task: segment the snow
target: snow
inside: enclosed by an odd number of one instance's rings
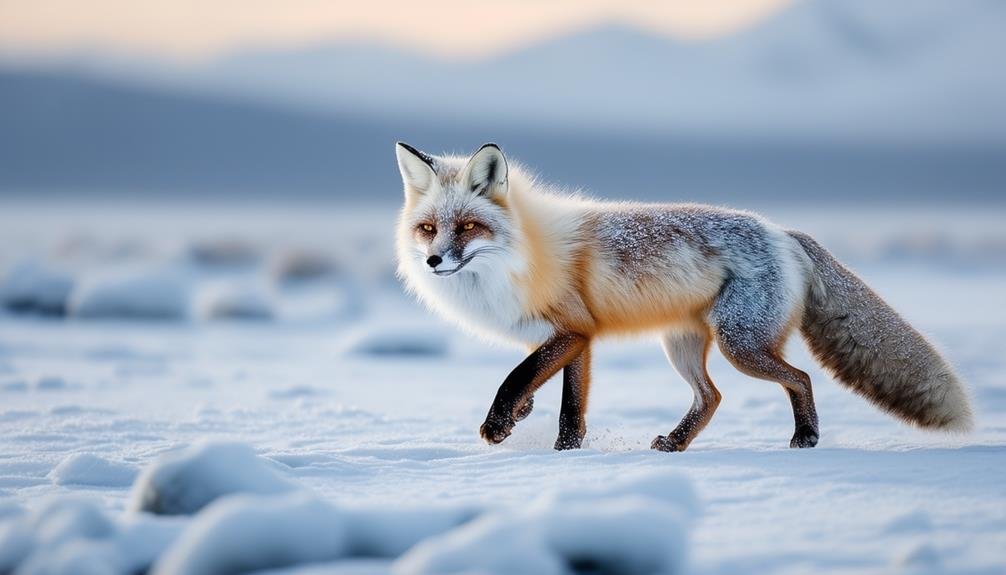
[[[180,319],[188,317],[190,313],[192,283],[188,274],[182,269],[155,267],[130,268],[108,271],[83,279],[70,296],[69,315],[90,318]]]
[[[191,261],[187,242],[223,237],[247,247],[280,243],[326,252],[346,278],[304,280],[312,293],[333,295],[324,305],[285,312],[306,290],[272,286],[277,312],[271,321],[253,322],[46,317],[7,310],[0,314],[0,573],[129,573],[208,569],[270,569],[272,574],[415,573],[456,569],[502,571],[686,572],[712,575],[744,573],[999,573],[1006,570],[1006,383],[1006,311],[995,298],[1006,290],[1001,261],[963,248],[1003,245],[1002,211],[907,213],[770,213],[771,218],[814,234],[941,347],[974,393],[977,431],[965,436],[930,434],[901,425],[828,379],[796,339],[787,350],[789,361],[811,374],[821,422],[821,442],[814,450],[791,450],[792,414],[786,395],[775,385],[747,378],[712,351],[708,370],[724,397],[715,418],[685,453],[665,454],[648,449],[652,437],[671,430],[691,403],[691,393],[650,340],[597,344],[584,450],[553,452],[561,386],[549,381],[536,395],[534,412],[499,446],[484,445],[476,433],[501,380],[523,357],[523,350],[490,347],[441,323],[401,293],[389,261],[393,213],[332,215],[315,209],[299,213],[228,211],[229,218],[158,210],[156,215],[73,212],[39,227],[30,213],[0,212],[4,271],[25,259],[12,246],[58,245],[60,229],[94,229],[100,245],[118,245],[120,237],[157,237],[181,246],[176,256]],[[272,259],[256,249],[219,266],[166,259],[160,247],[146,269],[184,269],[191,295],[220,280],[249,286],[269,276]],[[904,253],[882,249],[933,228],[960,250]],[[66,263],[80,280],[103,275],[118,264],[92,257]],[[371,353],[363,342],[428,345],[429,354]],[[330,304],[348,283],[364,304],[353,316]],[[365,257],[346,257],[345,246],[371,246]]]
[[[421,357],[443,357],[448,353],[449,340],[440,330],[433,330],[427,325],[416,324],[412,325],[399,323],[391,325],[381,324],[365,325],[349,333],[342,344],[344,354],[380,357],[408,356]]]
[[[165,521],[155,522],[142,518],[127,519],[118,524],[114,523],[95,501],[68,497],[49,500],[34,512],[6,525],[7,529],[0,537],[0,571],[29,575],[131,574],[145,569],[164,548],[177,537],[180,527],[177,522]]]
[[[324,561],[340,557],[345,551],[345,528],[341,516],[324,502],[314,497],[298,493],[279,498],[247,495],[229,497],[211,506],[190,526],[157,562],[153,570],[153,575],[213,575],[223,573],[241,573],[268,568]]]
[[[629,575],[653,573],[673,574],[682,572],[687,554],[687,535],[696,507],[689,482],[673,476],[650,477],[611,488],[569,493],[565,492],[539,498],[515,509],[489,513],[468,525],[419,544],[396,563],[393,571],[404,574],[443,574],[472,572],[561,574],[569,571],[610,573],[614,575]]]
[[[106,460],[95,455],[84,453],[77,453],[69,456],[57,465],[48,475],[55,485],[82,485],[124,487],[131,485],[138,471],[132,466]]]
[[[270,292],[269,286],[261,283],[233,282],[220,281],[205,287],[200,291],[197,304],[197,315],[203,319],[211,319],[266,320],[273,319],[275,312],[274,296]]]
[[[42,313],[60,315],[65,313],[67,302],[74,285],[74,280],[71,274],[52,265],[35,259],[25,259],[10,267],[0,283],[0,303],[7,308],[36,311]]]
[[[236,493],[271,494],[289,492],[295,488],[276,471],[277,465],[255,454],[251,447],[241,444],[204,443],[180,451],[164,454],[150,467],[143,472],[134,487],[131,508],[138,510],[167,515],[195,513],[221,496]]]

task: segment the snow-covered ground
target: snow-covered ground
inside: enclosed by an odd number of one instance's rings
[[[476,431],[502,378],[522,357],[520,350],[492,348],[443,324],[400,293],[390,258],[392,210],[337,208],[213,210],[172,207],[93,209],[11,206],[0,212],[0,296],[10,309],[0,312],[0,573],[19,565],[22,573],[135,573],[156,564],[155,573],[223,573],[272,568],[274,573],[598,572],[603,573],[1006,573],[1006,238],[1003,210],[769,212],[775,219],[818,235],[944,349],[973,389],[979,428],[965,438],[932,435],[904,427],[828,379],[795,338],[790,361],[812,373],[822,426],[821,443],[813,450],[788,450],[793,421],[788,401],[776,385],[745,378],[714,353],[709,368],[725,399],[711,424],[686,453],[666,454],[647,449],[653,436],[670,431],[687,409],[692,395],[651,341],[611,342],[597,348],[585,450],[554,453],[560,386],[548,383],[536,396],[534,412],[499,447],[483,445]]]

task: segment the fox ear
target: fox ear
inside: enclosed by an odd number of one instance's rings
[[[432,157],[402,142],[396,142],[396,154],[399,168],[405,188],[407,198],[414,194],[421,195],[430,190],[436,180],[435,162]]]
[[[506,194],[508,186],[508,167],[504,154],[496,144],[486,143],[474,153],[466,166],[464,180],[469,190],[473,193],[484,195],[491,198],[500,197]]]

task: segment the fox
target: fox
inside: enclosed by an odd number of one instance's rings
[[[469,156],[431,155],[398,141],[395,152],[405,192],[396,232],[397,271],[407,290],[434,312],[483,338],[523,346],[531,353],[504,378],[478,432],[488,444],[500,444],[533,409],[533,395],[546,381],[563,371],[557,450],[580,448],[585,437],[593,342],[610,336],[649,335],[658,336],[668,361],[694,392],[691,406],[674,429],[651,440],[653,450],[683,452],[710,421],[722,399],[705,366],[713,341],[732,366],[747,376],[780,384],[791,402],[795,424],[790,448],[812,448],[819,442],[819,422],[809,375],[786,361],[783,350],[792,332],[799,330],[820,365],[839,382],[899,420],[926,429],[965,433],[974,427],[969,390],[937,349],[856,275],[807,234],[783,228],[754,213],[702,204],[599,201],[543,183],[518,163],[509,161],[497,144],[486,143]]]

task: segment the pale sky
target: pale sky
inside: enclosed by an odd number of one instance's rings
[[[102,48],[188,59],[204,59],[246,46],[295,46],[335,39],[373,39],[453,57],[477,56],[506,50],[551,36],[608,22],[622,22],[682,38],[700,38],[730,33],[766,17],[793,0],[357,0],[351,2],[333,0],[0,0],[0,50],[9,53],[62,53],[81,48]]]

